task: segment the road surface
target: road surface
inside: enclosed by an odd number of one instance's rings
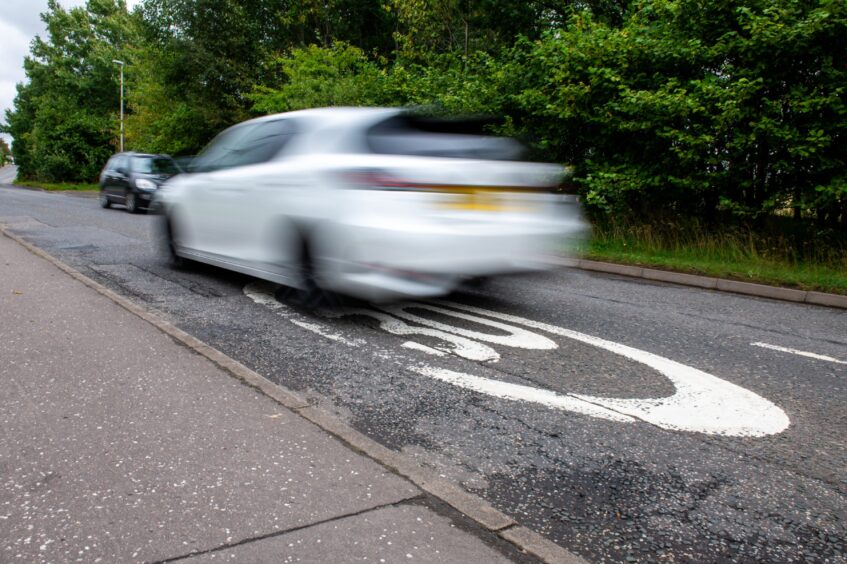
[[[359,303],[317,312],[300,311],[272,300],[273,285],[205,265],[176,271],[163,263],[151,244],[152,217],[98,208],[97,199],[0,187],[0,220],[16,233],[107,286],[156,311],[175,324],[269,378],[295,390],[388,447],[402,451],[564,547],[592,561],[846,561],[847,485],[847,312],[566,269],[543,275],[505,279],[440,300],[379,308]]]
[[[11,184],[17,176],[17,165],[7,165],[0,168],[0,185],[7,184]]]

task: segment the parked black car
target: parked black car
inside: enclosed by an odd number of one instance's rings
[[[181,172],[180,168],[170,156],[164,155],[125,152],[116,154],[109,160],[100,175],[100,204],[105,209],[116,203],[123,204],[130,213],[136,213],[149,207],[155,191],[167,179]]]

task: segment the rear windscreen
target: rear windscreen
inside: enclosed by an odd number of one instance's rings
[[[524,154],[524,148],[518,141],[509,138],[492,136],[485,133],[485,128],[491,121],[470,119],[460,120],[430,118],[402,115],[392,117],[370,128],[366,134],[368,146],[373,153],[382,154],[494,160],[520,160]]]

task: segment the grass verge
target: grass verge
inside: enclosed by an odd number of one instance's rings
[[[99,185],[95,183],[46,183],[35,181],[16,180],[13,185],[28,187],[39,188],[50,191],[99,191]]]
[[[663,232],[651,226],[596,227],[593,239],[580,247],[581,255],[587,259],[635,265],[673,271],[816,291],[847,294],[847,251],[832,249],[811,259],[799,260],[792,256],[786,246],[763,240],[748,232],[708,233],[696,230],[684,232]]]

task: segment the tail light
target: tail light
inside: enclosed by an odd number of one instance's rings
[[[426,183],[403,180],[385,171],[377,170],[354,170],[341,172],[340,177],[351,188],[377,190],[400,191],[425,191],[451,193],[484,192],[552,192],[559,191],[557,186],[539,186],[521,185],[517,186],[499,185],[478,185],[460,184]],[[566,193],[576,193],[576,187],[573,185],[573,192]]]
[[[376,170],[355,170],[340,173],[341,177],[351,188],[379,190],[404,191],[415,191],[432,189],[437,187],[430,185],[411,182],[400,179],[384,171]]]

